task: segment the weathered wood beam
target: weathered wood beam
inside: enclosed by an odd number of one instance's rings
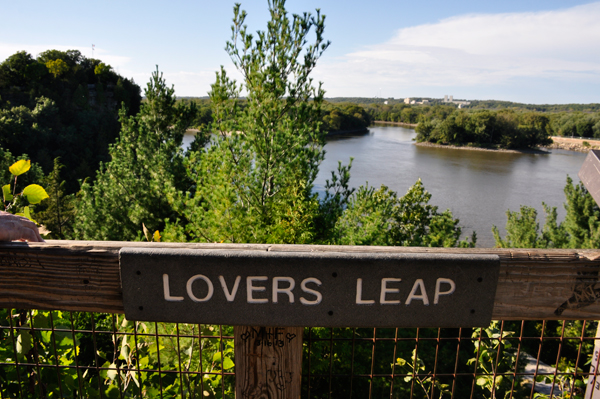
[[[302,352],[303,327],[270,327],[248,326],[234,326],[234,332],[235,340],[234,344],[236,364],[236,398],[300,398],[301,392]]]
[[[118,252],[123,247],[154,247],[299,252],[342,252],[365,253],[381,252],[412,253],[497,254],[501,259],[500,273],[493,314],[493,319],[600,319],[600,284],[597,289],[600,272],[600,250],[519,249],[391,247],[280,245],[252,244],[207,244],[69,241],[50,240],[46,243],[0,243],[0,308],[27,308],[123,313],[122,293],[120,285]]]

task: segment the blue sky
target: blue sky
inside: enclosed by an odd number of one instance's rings
[[[323,81],[327,97],[353,96],[360,97],[443,97],[446,93],[460,99],[492,99],[536,103],[581,103],[600,102],[600,2],[568,0],[436,1],[288,0],[287,7],[290,12],[314,11],[317,6],[326,17],[325,37],[333,42],[314,71],[315,80]],[[235,76],[234,69],[223,47],[230,36],[233,1],[164,1],[156,0],[134,1],[14,1],[0,0],[0,61],[22,49],[35,55],[47,49],[78,49],[88,57],[92,56],[91,44],[97,45],[94,56],[112,65],[120,74],[133,79],[143,87],[157,64],[169,83],[174,85],[178,96],[205,96],[214,78],[214,73],[222,64]],[[267,1],[242,1],[242,7],[249,13],[247,21],[250,30],[263,29],[268,18]]]

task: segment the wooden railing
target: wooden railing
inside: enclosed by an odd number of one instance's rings
[[[45,243],[0,243],[0,308],[37,309],[115,313],[124,313],[119,264],[119,251],[125,247],[203,249],[230,251],[338,253],[369,254],[377,253],[438,254],[460,254],[464,255],[483,254],[497,255],[500,260],[500,270],[492,315],[494,320],[531,320],[600,319],[600,288],[596,288],[600,274],[600,250],[522,249],[387,247],[243,244],[200,244],[121,242],[65,241],[49,240]],[[246,397],[243,393],[260,388],[274,397],[299,397],[302,348],[301,339],[282,352],[274,348],[262,348],[259,356],[254,341],[240,338],[248,335],[253,326],[240,326],[235,328],[236,356],[236,389],[239,397]],[[269,384],[263,384],[260,376],[271,372],[274,366],[278,372],[293,375],[284,394]],[[288,329],[278,328],[281,333],[302,337],[302,327],[292,327]]]
[[[76,241],[60,241],[50,240],[45,243],[0,243],[0,307],[11,308],[28,308],[119,313],[123,313],[122,291],[120,285],[118,251],[124,247],[147,247],[242,250],[281,252],[411,253],[450,254],[494,254],[499,256],[501,265],[492,318],[507,320],[529,320],[600,319],[600,289],[595,288],[600,276],[600,250],[525,249],[389,247],[291,245],[243,244],[200,244]]]

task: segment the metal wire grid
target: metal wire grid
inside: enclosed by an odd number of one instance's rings
[[[507,398],[582,397],[588,377],[595,383],[596,373],[589,373],[591,360],[595,371],[599,358],[592,359],[596,322],[521,321],[517,322],[494,322],[488,329],[413,329],[305,328],[304,340],[302,398],[437,398],[441,397],[472,398],[503,397]],[[9,310],[0,310],[0,398],[85,398],[89,397],[106,398],[234,398],[233,328],[222,326],[127,322],[122,315],[55,311],[49,312]]]
[[[0,398],[155,398],[221,398],[234,396],[233,339],[233,328],[221,326],[131,322],[126,321],[122,315],[93,313],[53,311],[49,312],[0,309]]]
[[[304,340],[305,350],[303,362],[303,398],[521,398],[584,398],[586,383],[595,384],[598,355],[592,360],[597,322],[580,321],[507,321],[493,323],[488,329],[306,329]]]

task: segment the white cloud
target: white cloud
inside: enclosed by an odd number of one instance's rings
[[[388,41],[351,53],[340,59],[324,61],[316,70],[317,77],[326,83],[325,87],[331,95],[373,95],[377,88],[384,87],[396,91],[396,95],[412,93],[418,95],[437,87],[441,93],[443,87],[486,87],[506,85],[517,79],[528,79],[533,85],[536,81],[587,82],[596,86],[600,84],[600,54],[597,50],[600,37],[600,1],[567,9],[532,13],[474,14],[448,18],[435,23],[401,29]]]

